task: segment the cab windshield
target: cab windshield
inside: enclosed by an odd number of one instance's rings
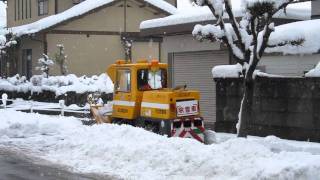
[[[141,91],[154,90],[158,89],[167,88],[167,71],[164,69],[160,69],[154,72],[148,69],[141,69],[139,70],[138,71],[138,77],[137,75],[138,81],[138,89]]]

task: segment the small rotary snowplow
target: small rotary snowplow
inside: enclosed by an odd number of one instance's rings
[[[119,60],[108,68],[107,73],[114,83],[115,87],[113,97],[112,108],[96,104],[98,98],[92,96],[88,99],[91,105],[91,112],[94,118],[97,123],[123,123],[141,127],[153,132],[174,137],[193,138],[204,143],[204,124],[203,119],[200,114],[199,104],[200,94],[198,91],[186,90],[186,86],[178,87],[173,89],[167,88],[167,64],[159,63],[156,59],[150,62],[143,60],[136,63],[127,63],[123,60]]]

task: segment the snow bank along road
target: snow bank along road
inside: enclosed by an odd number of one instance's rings
[[[185,177],[197,179],[295,179],[320,179],[320,144],[282,140],[275,137],[257,138],[252,137],[247,139],[237,138],[229,138],[222,140],[220,135],[216,134],[217,143],[210,145],[205,145],[191,139],[167,138],[138,128],[106,124],[102,125],[84,126],[75,118],[29,114],[7,110],[0,110],[0,145],[6,147],[20,149],[42,159],[72,168],[77,172],[106,174],[125,179],[181,179]]]

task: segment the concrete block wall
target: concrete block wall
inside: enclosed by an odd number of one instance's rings
[[[253,120],[250,124],[249,134],[260,136],[275,135],[282,138],[300,140],[307,140],[320,142],[320,78],[277,78],[257,77],[255,81],[254,92]],[[217,86],[217,121],[215,125],[216,129],[215,130],[219,132],[228,132],[235,133],[236,129],[235,126],[238,120],[238,116],[243,89],[241,79],[230,79],[215,79]]]

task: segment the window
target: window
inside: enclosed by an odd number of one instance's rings
[[[32,75],[32,49],[23,49],[22,51],[22,55],[21,70],[21,74],[25,76],[29,79]]]
[[[48,5],[48,0],[38,0],[38,15],[40,16],[49,14],[48,13],[48,7],[49,3]]]
[[[165,69],[159,69],[158,71],[152,72],[148,69],[142,69],[138,70],[138,77],[137,75],[138,81],[137,79],[138,85],[138,89],[141,91],[151,90],[158,89],[167,88],[167,73]]]
[[[115,91],[126,92],[130,92],[131,88],[131,71],[127,69],[121,69],[123,70],[118,70],[117,73],[117,80],[115,84]]]

